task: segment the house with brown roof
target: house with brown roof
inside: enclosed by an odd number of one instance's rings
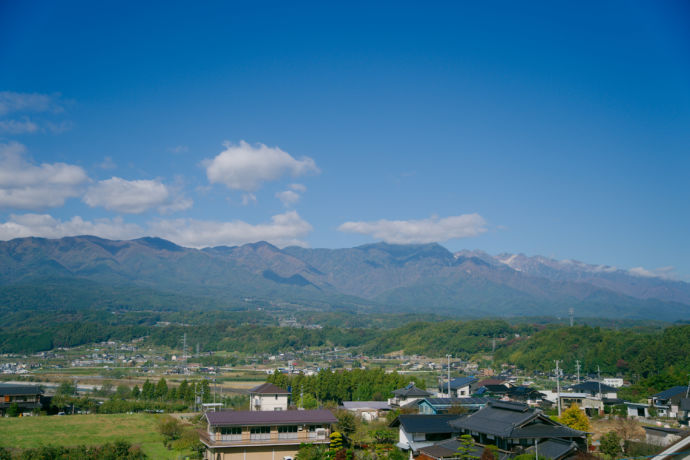
[[[250,398],[250,411],[283,411],[288,410],[291,392],[267,382],[249,390]]]
[[[207,412],[204,416],[207,422],[207,430],[200,430],[200,440],[206,447],[205,460],[293,460],[301,443],[328,444],[330,440],[331,426],[338,421],[329,410],[320,409],[315,410],[245,411],[231,411]]]

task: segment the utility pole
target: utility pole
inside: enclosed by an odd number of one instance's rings
[[[186,342],[186,333],[184,333],[183,336],[183,360],[187,361],[186,360],[187,349]]]
[[[492,339],[492,353],[496,352],[495,351],[496,345],[496,339],[494,336]]]
[[[539,456],[538,455],[538,438],[535,437],[535,460],[538,460]]]
[[[577,378],[577,383],[579,386],[580,382],[580,361],[578,360],[576,360]]]
[[[600,400],[602,399],[601,382],[600,370],[600,366],[598,364],[597,368],[598,378],[598,382],[599,396]]]
[[[574,309],[570,307],[569,312],[570,327],[573,327],[574,323]]]
[[[561,415],[561,406],[560,385],[560,375],[559,364],[559,360],[556,360],[556,369],[557,391],[557,396],[558,414],[559,418]]]
[[[451,398],[451,392],[450,373],[450,359],[451,355],[447,353],[446,358],[447,356],[447,385],[448,397]]]

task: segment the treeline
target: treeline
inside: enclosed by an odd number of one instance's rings
[[[560,366],[568,373],[575,374],[576,359],[580,361],[582,373],[596,374],[598,365],[604,375],[619,375],[632,379],[638,386],[640,394],[651,391],[664,389],[674,385],[687,385],[687,375],[690,370],[690,325],[680,325],[666,328],[660,333],[638,332],[634,330],[616,330],[597,327],[582,326],[568,327],[550,327],[538,332],[527,338],[498,349],[494,356],[497,363],[511,363],[527,371],[549,371],[553,369],[555,359],[560,360]],[[650,391],[642,391],[645,387]]]
[[[302,395],[309,396],[320,402],[338,402],[356,400],[362,401],[371,400],[385,400],[390,397],[393,390],[405,387],[413,381],[418,388],[425,389],[425,383],[420,379],[396,373],[387,373],[380,369],[354,369],[350,371],[333,371],[324,369],[314,375],[306,376],[302,374],[290,375],[276,372],[268,377],[267,381],[283,388],[291,387],[293,400],[297,401]]]
[[[19,449],[10,449],[0,447],[0,460],[52,460],[69,459],[92,460],[137,460],[149,458],[141,451],[139,446],[133,445],[126,441],[117,441],[99,446],[78,446],[74,447],[54,446],[45,446],[33,448]]]

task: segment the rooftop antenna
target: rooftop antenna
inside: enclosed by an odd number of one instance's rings
[[[561,414],[561,406],[560,385],[560,377],[559,364],[559,360],[555,360],[556,366],[556,368],[555,373],[556,371],[557,387],[557,395],[558,415],[560,418]]]
[[[574,323],[574,310],[573,308],[569,308],[569,315],[570,327],[573,327]]]
[[[578,360],[576,360],[577,378],[577,383],[579,386],[580,382],[580,367],[581,369],[580,361]]]

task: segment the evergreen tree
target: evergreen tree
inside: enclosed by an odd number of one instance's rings
[[[139,399],[141,395],[141,392],[137,384],[132,388],[131,397],[134,399]]]
[[[163,377],[161,377],[161,378],[156,385],[155,390],[155,397],[161,399],[165,399],[168,393],[168,388],[167,383]]]
[[[473,439],[471,435],[467,434],[460,436],[461,445],[457,448],[457,457],[462,460],[477,460],[481,457],[475,455],[475,448]]]

